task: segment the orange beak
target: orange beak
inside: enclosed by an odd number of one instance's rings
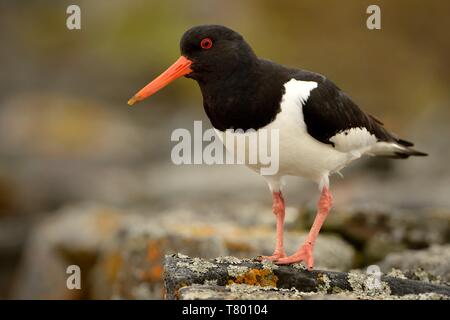
[[[174,80],[182,76],[189,74],[193,70],[190,68],[192,61],[183,56],[182,56],[165,71],[160,75],[143,88],[137,93],[128,101],[128,105],[132,105],[152,95],[167,85]]]

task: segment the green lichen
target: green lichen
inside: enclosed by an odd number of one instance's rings
[[[302,271],[307,270],[306,266],[305,266],[301,263],[295,263],[291,265],[294,269],[300,270]]]
[[[250,270],[249,268],[245,266],[241,266],[229,265],[227,268],[227,272],[230,277],[236,278],[240,276],[242,276]]]
[[[232,297],[236,299],[267,300],[302,300],[305,294],[300,292],[295,289],[279,289],[274,287],[268,286],[263,287],[244,284],[237,284],[233,283],[226,286],[230,291],[232,293]]]
[[[208,285],[203,285],[195,284],[188,286],[179,289],[179,297],[183,299],[184,300],[204,300],[217,299],[218,295],[220,295],[220,293],[216,291]]]
[[[175,253],[175,257],[179,258],[180,259],[189,259],[189,256],[185,255],[181,253],[177,253],[176,255]]]
[[[237,264],[243,263],[242,262],[242,260],[238,258],[231,256],[224,256],[220,257],[214,258],[215,262],[220,263]]]
[[[407,279],[407,278],[401,270],[394,268],[392,268],[390,272],[386,275],[388,276],[401,279]]]
[[[260,263],[262,264],[262,268],[265,270],[273,271],[274,270],[279,269],[279,266],[273,263],[272,261],[268,260],[264,260]]]
[[[328,293],[330,290],[331,292],[331,281],[329,277],[325,274],[320,274],[318,277],[319,282],[317,286],[318,292],[321,293]]]
[[[199,258],[193,258],[192,261],[186,262],[182,261],[176,262],[176,266],[180,268],[186,268],[194,272],[199,275],[207,273],[210,269],[217,267],[218,266],[214,264],[205,260],[203,260]]]
[[[354,271],[348,272],[348,277],[347,279],[352,289],[354,294],[361,298],[368,299],[375,298],[379,299],[385,297],[391,296],[391,290],[388,284],[380,279],[373,275],[366,275],[360,272]]]
[[[219,285],[218,284],[218,280],[216,279],[212,279],[214,280],[205,280],[203,284],[209,286]]]
[[[413,273],[414,278],[418,279],[420,281],[431,283],[430,274],[421,268],[418,268],[414,270]]]

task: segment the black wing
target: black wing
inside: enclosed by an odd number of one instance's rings
[[[374,117],[361,110],[348,96],[329,80],[324,78],[319,82],[318,87],[312,90],[308,99],[303,107],[304,120],[306,124],[308,133],[316,139],[324,143],[334,145],[329,139],[337,134],[346,130],[353,128],[364,128],[375,136],[379,141],[394,142],[406,147],[412,146],[412,143],[398,138],[393,134],[384,129],[381,122]]]

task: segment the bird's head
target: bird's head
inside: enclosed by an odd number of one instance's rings
[[[218,25],[200,25],[192,28],[186,31],[182,37],[180,43],[181,57],[165,71],[133,96],[128,102],[129,106],[152,95],[179,77],[184,76],[197,80],[200,84],[223,80],[238,70],[245,68],[246,65],[250,65],[256,61],[256,57],[251,48],[245,41],[240,34],[226,27]]]

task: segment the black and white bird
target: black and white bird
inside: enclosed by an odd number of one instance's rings
[[[260,257],[283,265],[303,261],[310,270],[314,267],[313,248],[320,229],[330,210],[333,201],[329,189],[329,177],[363,155],[386,157],[401,159],[413,156],[425,156],[426,154],[412,149],[413,143],[401,139],[384,128],[382,122],[361,110],[345,93],[323,75],[305,70],[291,68],[257,57],[250,46],[239,33],[221,25],[203,25],[194,27],[185,32],[180,42],[181,56],[172,66],[141,90],[127,102],[131,105],[148,97],[175,79],[183,76],[197,80],[202,93],[204,109],[220,138],[227,129],[253,129],[257,132],[276,129],[279,133],[279,168],[275,175],[264,175],[271,189],[273,200],[273,211],[277,219],[277,242],[273,255]],[[295,253],[287,257],[283,244],[283,230],[285,207],[282,191],[282,178],[289,175],[302,177],[317,183],[321,193],[316,217],[306,240]],[[256,171],[262,166],[257,164],[250,167]]]

